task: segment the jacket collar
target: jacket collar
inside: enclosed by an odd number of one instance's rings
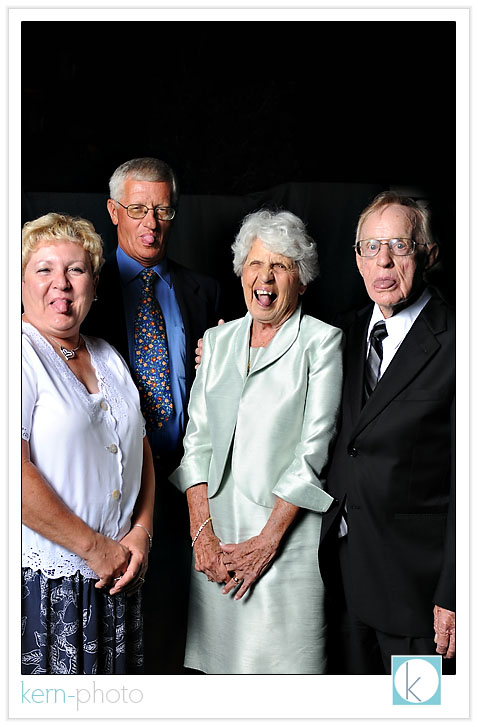
[[[446,312],[440,300],[434,296],[426,305],[407,334],[390,364],[378,383],[374,392],[362,408],[363,384],[366,344],[366,333],[370,315],[363,316],[353,335],[350,352],[360,356],[359,363],[349,360],[349,391],[354,418],[357,423],[353,435],[355,436],[373,420],[413,380],[441,347],[436,335],[447,329]],[[360,335],[362,340],[358,341]]]
[[[287,352],[297,338],[299,331],[302,314],[300,303],[294,312],[279,329],[267,347],[261,350],[261,354],[258,355],[251,367],[249,374],[251,376],[273,363]],[[250,333],[253,320],[249,312],[248,312],[241,322],[235,348],[237,366],[242,377],[246,379],[249,358],[250,338]]]

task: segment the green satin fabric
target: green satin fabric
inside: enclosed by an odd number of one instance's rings
[[[303,509],[283,540],[281,552],[251,590],[240,601],[233,601],[234,591],[226,595],[221,593],[221,585],[208,581],[205,575],[192,568],[185,666],[210,674],[322,674],[325,669],[325,627],[323,609],[323,585],[317,565],[317,551],[320,534],[321,514]],[[271,510],[248,500],[234,484],[230,470],[226,465],[225,478],[217,495],[210,500],[210,510],[216,533],[223,542],[230,543],[243,541],[259,533],[269,517]]]
[[[278,496],[304,509],[281,543],[281,554],[257,583],[248,597],[236,602],[220,593],[220,586],[208,582],[205,574],[192,572],[190,624],[188,633],[187,666],[210,673],[320,673],[323,669],[322,585],[317,564],[317,550],[320,533],[321,513],[327,510],[333,499],[323,490],[322,472],[335,431],[340,401],[342,377],[342,331],[301,313],[299,308],[279,330],[268,346],[257,353],[248,376],[250,315],[207,331],[204,337],[202,362],[191,392],[184,458],[170,479],[182,491],[197,483],[207,482],[214,532],[228,542],[238,542],[258,534],[267,520]]]
[[[300,507],[324,513],[333,500],[323,489],[322,471],[327,459],[331,440],[335,433],[341,393],[342,373],[342,331],[309,316],[302,316],[299,307],[279,330],[269,345],[258,354],[248,376],[247,371],[250,327],[252,320],[249,313],[243,318],[206,331],[203,344],[203,358],[191,391],[188,425],[184,442],[185,453],[180,466],[169,479],[182,491],[197,483],[208,482],[208,497],[213,497],[220,486],[234,433],[236,438],[232,467],[236,484],[249,499],[263,506],[273,507],[277,496]]]

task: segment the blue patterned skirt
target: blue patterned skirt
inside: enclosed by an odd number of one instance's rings
[[[105,589],[95,589],[95,580],[85,578],[78,572],[71,576],[54,579],[48,578],[39,571],[35,572],[28,568],[22,568],[22,674],[143,674],[143,653],[141,599],[141,590],[128,597],[121,593],[111,597]]]

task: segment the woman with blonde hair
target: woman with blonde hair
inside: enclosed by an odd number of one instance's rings
[[[105,340],[81,335],[80,326],[92,304],[103,259],[101,239],[89,221],[52,212],[24,225],[22,237],[22,674],[105,674],[142,672],[141,586],[144,580],[152,538],[152,516],[154,496],[153,466],[136,388],[121,356]]]

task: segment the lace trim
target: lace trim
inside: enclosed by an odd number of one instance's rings
[[[98,579],[97,575],[77,554],[68,553],[64,555],[56,550],[53,554],[47,550],[38,549],[37,552],[31,547],[23,553],[22,562],[22,567],[30,568],[34,571],[41,571],[47,578],[56,578],[73,575],[78,570],[84,577]]]
[[[112,415],[117,419],[125,419],[128,415],[128,410],[123,398],[118,395],[114,379],[107,365],[101,348],[109,345],[101,339],[95,339],[87,336],[83,336],[98,381],[100,392],[110,405]],[[69,382],[78,395],[86,404],[92,417],[97,407],[97,397],[92,397],[84,386],[55,351],[52,345],[29,323],[23,322],[22,324],[38,349],[48,360],[60,376]]]
[[[87,349],[90,354],[91,362],[96,374],[99,386],[100,392],[110,405],[112,415],[117,419],[125,420],[128,416],[128,410],[124,398],[118,395],[118,388],[104,357],[101,351],[101,347],[110,346],[104,340],[83,336]]]

